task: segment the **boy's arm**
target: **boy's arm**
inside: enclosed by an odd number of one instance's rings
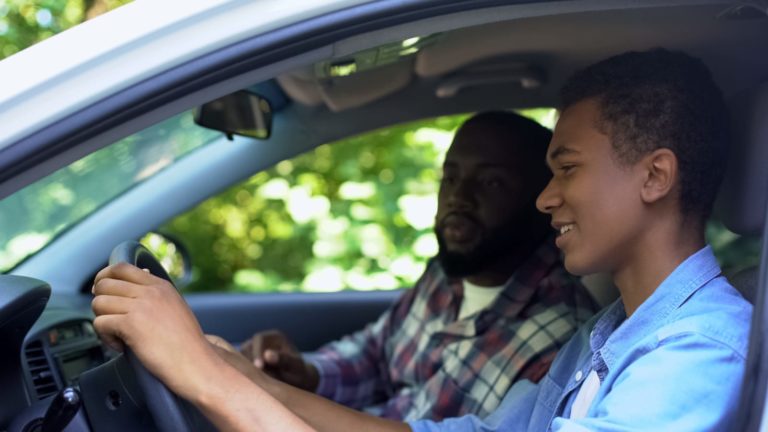
[[[196,319],[180,295],[170,283],[130,265],[120,264],[103,269],[96,277],[93,291],[95,295],[92,306],[96,315],[94,326],[105,344],[122,351],[125,346],[130,347],[146,368],[176,394],[192,402],[221,430],[246,431],[254,430],[271,431],[295,430],[300,431],[320,430],[349,431],[373,430],[382,431],[408,431],[408,425],[375,418],[343,407],[317,396],[269,378],[241,356],[257,379],[250,379],[227,362],[217,348],[206,340]]]

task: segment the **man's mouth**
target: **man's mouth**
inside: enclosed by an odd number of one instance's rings
[[[442,234],[445,240],[452,243],[465,243],[473,241],[479,235],[479,225],[470,217],[459,214],[451,214],[443,219],[442,228]]]

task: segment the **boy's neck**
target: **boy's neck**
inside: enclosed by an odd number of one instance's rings
[[[613,273],[613,280],[620,292],[627,316],[631,316],[640,305],[654,293],[656,289],[678,266],[689,257],[705,246],[703,229],[689,225],[685,227],[677,224],[659,225],[652,228],[635,247],[635,255],[626,260],[627,264]]]

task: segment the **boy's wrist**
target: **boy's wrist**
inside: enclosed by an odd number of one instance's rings
[[[190,374],[189,385],[184,388],[178,395],[190,401],[199,408],[203,410],[209,409],[216,406],[224,401],[227,396],[227,392],[221,390],[231,387],[227,384],[235,379],[239,372],[235,370],[225,361],[219,357],[215,351],[211,349],[195,363],[195,373]]]

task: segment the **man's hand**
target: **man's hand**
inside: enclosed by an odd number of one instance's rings
[[[270,330],[257,333],[241,346],[241,353],[247,358],[252,361],[255,366],[277,379],[307,391],[314,392],[317,387],[319,380],[318,372],[313,365],[304,361],[300,353],[289,339],[279,331]]]

